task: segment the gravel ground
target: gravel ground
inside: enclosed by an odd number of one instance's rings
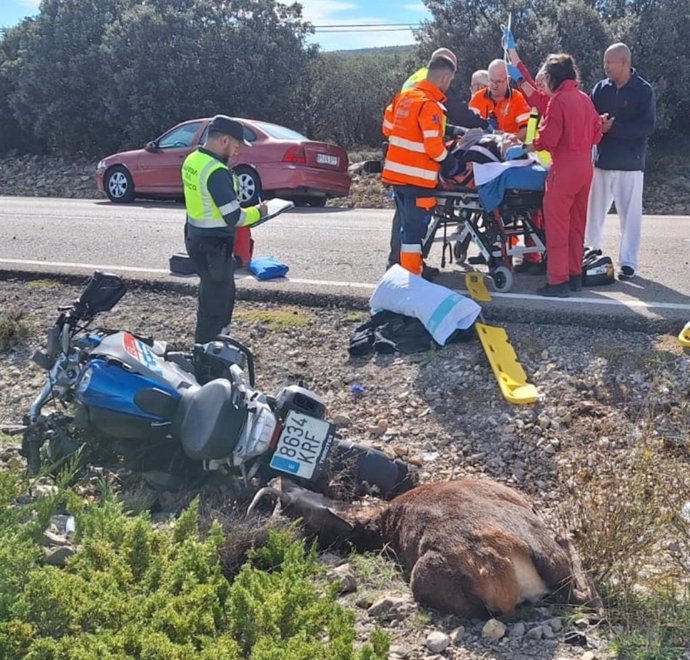
[[[594,474],[603,460],[623,459],[636,444],[649,440],[687,466],[690,387],[690,358],[672,337],[586,329],[570,326],[509,324],[506,329],[530,379],[540,389],[540,401],[529,407],[512,407],[502,399],[478,340],[412,356],[376,356],[353,359],[347,353],[348,337],[364,314],[336,307],[300,308],[238,301],[232,333],[256,352],[258,386],[269,392],[288,382],[302,382],[323,397],[342,437],[374,445],[419,466],[423,482],[466,476],[488,476],[512,485],[531,496],[548,519],[556,520],[558,508],[568,504],[570,478],[587,470]],[[374,621],[365,608],[383,595],[402,595],[405,601],[388,607],[389,615],[384,625],[394,637],[396,658],[604,658],[605,640],[586,618],[568,626],[555,606],[526,610],[517,618],[505,621],[508,629],[498,642],[482,638],[483,622],[469,622],[422,611],[409,600],[409,591],[394,571],[377,585],[355,563],[353,571],[360,588],[350,598],[358,613],[361,635],[366,635]],[[29,335],[0,354],[0,427],[18,423],[44,380],[41,372],[28,361],[56,316],[56,306],[71,301],[80,293],[77,287],[41,280],[29,283],[10,279],[0,283],[1,307],[22,310]],[[190,348],[196,303],[190,295],[147,288],[133,288],[114,311],[100,320],[106,327],[120,327],[166,340],[182,348]],[[425,644],[430,632],[452,635],[456,642],[436,656]],[[587,647],[572,646],[564,641],[575,625],[586,636]],[[351,393],[354,383],[364,387],[361,396]]]

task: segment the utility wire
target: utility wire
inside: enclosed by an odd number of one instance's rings
[[[325,29],[315,30],[315,33],[320,34],[347,33],[351,33],[355,34],[360,33],[383,32],[404,32],[421,29],[419,28],[410,27],[408,28],[386,28],[378,29],[374,28],[370,29],[332,29],[334,30]]]
[[[311,26],[318,29],[323,28],[336,28],[375,27],[388,27],[411,26],[415,26],[420,24],[418,23],[378,23],[374,24],[337,24],[315,25]]]

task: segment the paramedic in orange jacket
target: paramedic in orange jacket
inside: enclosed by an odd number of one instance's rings
[[[506,63],[502,60],[493,60],[488,68],[489,76],[489,85],[487,89],[476,92],[472,97],[468,106],[475,111],[484,119],[490,119],[493,114],[497,123],[494,128],[500,131],[516,135],[520,140],[524,140],[530,113],[530,108],[521,92],[510,88]]]
[[[589,193],[593,174],[592,147],[602,139],[601,119],[588,95],[579,90],[577,69],[571,56],[566,54],[549,55],[544,66],[545,80],[552,94],[538,137],[526,148],[531,151],[546,150],[550,152],[553,162],[547,178],[543,205],[546,231],[547,263],[547,285],[537,290],[540,295],[552,297],[568,297],[570,292],[580,290],[584,247],[584,237]]]
[[[382,174],[382,183],[394,186],[394,200],[402,221],[402,240],[400,256],[400,265],[416,275],[421,276],[423,269],[422,243],[435,202],[434,196],[421,194],[419,188],[432,190],[436,187],[442,167],[452,166],[453,160],[444,144],[446,91],[454,78],[456,66],[450,59],[440,58],[430,63],[426,79],[416,83],[413,88],[397,95],[384,114],[383,132],[388,135],[389,142]]]

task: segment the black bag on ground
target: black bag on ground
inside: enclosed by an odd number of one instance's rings
[[[185,253],[174,253],[169,260],[169,266],[171,273],[181,275],[192,275],[196,274],[196,269],[190,257]]]
[[[583,264],[582,279],[584,287],[592,287],[613,284],[615,280],[613,263],[610,257],[602,256],[600,250],[591,250],[584,254]]]

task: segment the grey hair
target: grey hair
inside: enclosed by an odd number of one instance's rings
[[[471,79],[471,83],[474,83],[483,85],[488,86],[489,82],[489,75],[488,70],[484,69],[480,69],[473,72]]]

